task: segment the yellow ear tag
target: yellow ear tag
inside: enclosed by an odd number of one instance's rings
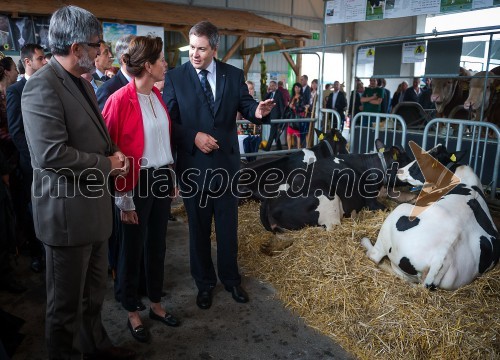
[[[339,141],[337,136],[335,133],[333,140],[336,142],[338,142]]]
[[[397,160],[398,159],[397,154],[398,153],[394,153],[393,156],[393,160]]]
[[[457,159],[456,158],[455,154],[452,154],[450,158],[450,159],[452,162],[456,162]]]
[[[432,168],[436,168],[437,166],[437,161],[435,161],[434,163],[433,161]]]
[[[318,139],[320,140],[320,141],[324,139],[324,134],[321,134]]]
[[[380,148],[379,151],[381,153],[385,151],[385,150],[384,146],[383,148]]]

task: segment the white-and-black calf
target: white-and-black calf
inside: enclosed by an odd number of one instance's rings
[[[376,147],[383,152],[368,154],[356,154],[338,155],[332,158],[319,160],[305,170],[297,171],[296,176],[291,183],[282,186],[281,191],[261,201],[260,214],[261,221],[266,230],[274,232],[280,232],[284,230],[296,230],[309,226],[324,226],[327,230],[339,224],[342,217],[351,215],[353,211],[357,212],[366,207],[371,210],[385,208],[376,199],[380,188],[386,183],[393,183],[398,168],[411,162],[404,151],[396,146],[386,149],[382,142],[376,141]],[[392,181],[387,179],[391,176],[387,172],[392,172]]]
[[[456,163],[458,154],[450,154],[440,145],[428,152],[436,159],[451,170],[460,180],[458,185],[410,221],[413,205],[401,204],[385,219],[374,246],[366,237],[360,241],[367,250],[367,256],[377,264],[387,255],[392,267],[397,275],[410,282],[422,283],[427,288],[439,288],[453,290],[470,283],[478,276],[494,267],[498,262],[500,255],[500,243],[499,234],[493,222],[486,203],[480,180],[470,167]],[[398,175],[399,179],[415,185],[422,185],[423,181],[422,172],[415,161],[404,168]]]

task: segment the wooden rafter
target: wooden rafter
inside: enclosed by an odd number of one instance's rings
[[[226,62],[234,53],[238,48],[244,41],[246,38],[246,36],[239,36],[238,38],[232,46],[227,52],[224,57],[223,56],[222,62]]]

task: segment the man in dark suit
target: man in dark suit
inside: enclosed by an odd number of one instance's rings
[[[278,89],[276,81],[270,81],[268,89],[270,89],[265,99],[272,99],[276,105],[271,111],[269,117],[271,120],[276,119],[282,119],[285,106],[282,94]],[[271,124],[270,130],[270,134],[268,139],[266,147],[263,149],[268,152],[271,148],[273,141],[276,141],[276,150],[282,150],[280,135],[280,128],[283,128],[284,124]]]
[[[99,55],[95,59],[95,65],[96,71],[91,75],[95,80],[105,82],[111,79],[105,74],[106,70],[110,69],[112,66],[114,58],[112,53],[108,44],[101,40],[100,47],[100,51]]]
[[[55,11],[50,20],[49,33],[50,48],[53,56],[48,64],[34,74],[26,84],[22,96],[22,111],[29,151],[33,168],[33,215],[36,235],[44,243],[46,254],[46,273],[47,305],[45,331],[49,359],[76,359],[87,353],[90,358],[125,359],[133,357],[134,353],[128,350],[112,346],[101,319],[101,310],[106,290],[107,270],[107,242],[112,230],[111,199],[108,189],[108,176],[128,173],[128,160],[113,144],[98,108],[92,86],[80,75],[94,71],[94,60],[99,52],[101,25],[95,16],[86,10],[73,6],[65,6]]]
[[[196,301],[198,306],[203,309],[208,309],[212,303],[212,291],[218,281],[211,257],[211,224],[214,216],[217,242],[217,266],[219,279],[237,302],[248,302],[248,296],[242,287],[237,263],[238,243],[237,238],[238,200],[233,194],[240,165],[239,146],[237,136],[236,117],[238,110],[244,118],[256,123],[270,112],[275,103],[269,99],[258,103],[249,95],[243,71],[232,66],[215,60],[219,42],[218,30],[211,22],[203,21],[193,26],[189,33],[189,62],[166,73],[163,97],[172,119],[174,140],[177,146],[177,158],[176,169],[189,221],[191,273],[199,290]]]
[[[18,204],[20,208],[20,213],[18,217],[18,221],[26,236],[28,242],[30,254],[32,258],[31,269],[35,272],[41,272],[43,268],[42,253],[43,255],[43,247],[35,235],[30,207],[31,197],[31,186],[33,177],[30,156],[23,124],[23,120],[21,108],[21,96],[27,80],[38,70],[44,66],[47,62],[45,58],[43,49],[40,45],[34,44],[27,44],[22,47],[20,54],[21,60],[25,69],[25,76],[20,80],[7,88],[6,94],[7,106],[7,115],[9,132],[13,142],[19,153],[19,165],[22,175],[20,196],[21,204]]]
[[[345,96],[344,92],[340,91],[340,84],[338,80],[333,83],[333,91],[329,96],[327,100],[326,108],[335,110],[339,113],[341,121],[341,125],[339,130],[342,131],[344,126],[345,118],[345,110],[347,106],[347,100]]]
[[[132,77],[128,74],[126,70],[126,66],[122,59],[123,54],[125,54],[131,41],[136,35],[125,35],[118,40],[115,47],[115,53],[118,60],[120,64],[120,69],[114,77],[109,80],[104,82],[98,89],[96,93],[98,103],[101,113],[106,102],[110,95],[129,83],[129,82]]]

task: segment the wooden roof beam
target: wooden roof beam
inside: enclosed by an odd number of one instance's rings
[[[239,36],[238,38],[232,46],[226,53],[222,60],[222,62],[227,62],[227,61],[235,52],[241,44],[245,41],[246,37],[247,36]]]
[[[264,52],[268,52],[280,50],[297,47],[297,41],[294,41],[282,42],[280,40],[281,46],[277,44],[268,44],[264,45]],[[262,49],[261,45],[251,48],[246,48],[240,51],[241,56],[242,55],[249,55],[254,54],[261,53]]]
[[[295,62],[293,60],[289,53],[286,52],[282,53],[282,54],[288,63],[292,68],[298,77],[297,73],[298,74],[299,72],[299,68]],[[285,50],[286,48],[285,44],[277,37],[274,37],[276,38],[272,38],[275,40],[276,44],[281,50]]]

